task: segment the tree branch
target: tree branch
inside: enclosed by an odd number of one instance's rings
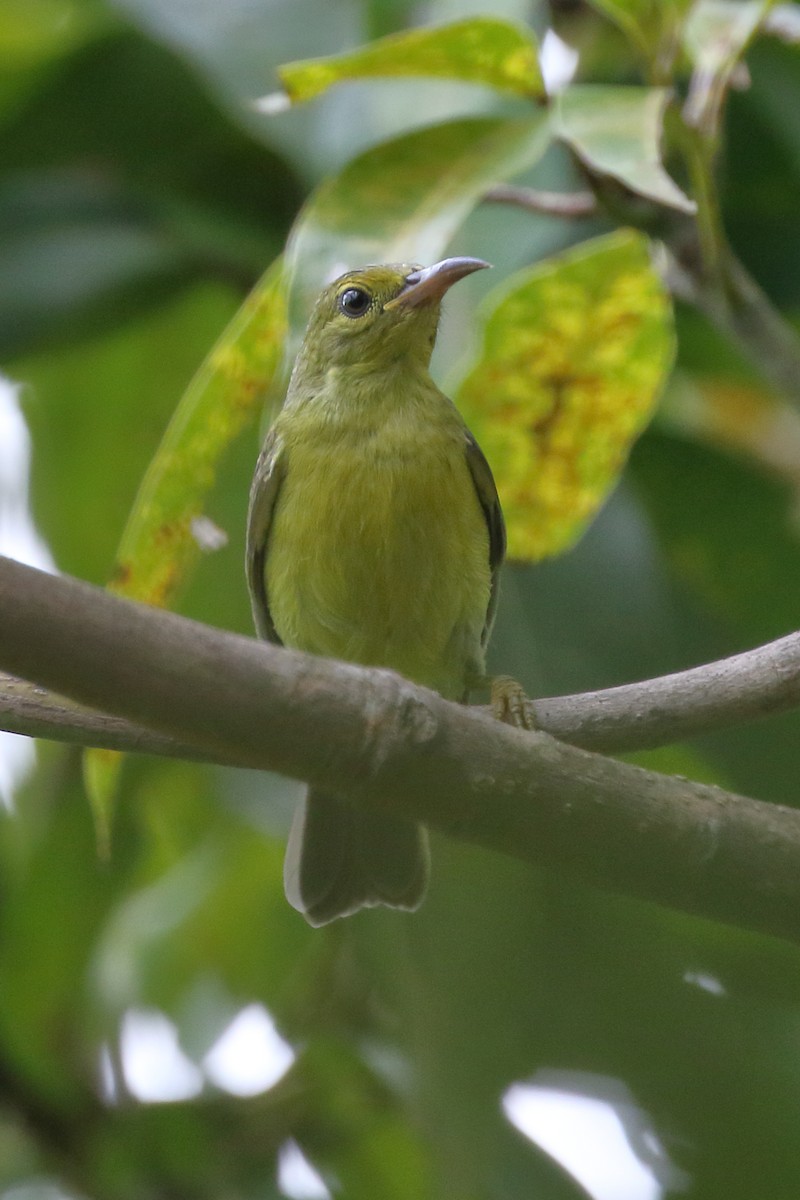
[[[158,755],[194,761],[214,762],[220,765],[240,765],[221,754],[206,753],[198,747],[165,734],[160,734],[128,720],[89,708],[23,679],[0,673],[0,730],[24,736],[54,740],[88,747]]]
[[[535,701],[535,711],[539,726],[564,741],[591,750],[616,753],[659,746],[694,737],[746,721],[756,720],[800,706],[800,633],[794,633],[763,646],[706,665],[636,683],[578,695]]]
[[[530,701],[537,728],[575,746],[610,754],[652,748],[800,707],[800,633],[794,633],[766,645],[704,666],[610,689]],[[244,765],[229,755],[203,749],[121,718],[85,707],[34,684],[0,673],[0,729],[13,733],[129,752],[147,753],[232,766]]]
[[[226,633],[172,614],[128,602],[75,580],[54,577],[0,557],[0,666],[77,700],[254,768],[276,770],[332,793],[409,814],[446,833],[531,862],[570,871],[591,884],[800,942],[800,813],[636,767],[570,746],[542,732],[522,733],[407,682],[395,674],[312,657]]]

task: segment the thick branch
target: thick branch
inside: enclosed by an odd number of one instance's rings
[[[761,647],[693,669],[606,690],[536,700],[532,703],[537,727],[563,741],[587,749],[611,753],[656,747],[800,707],[800,633],[794,633]],[[84,707],[26,681],[0,674],[0,730],[98,747],[220,763],[224,765],[242,765],[234,759],[152,731],[129,721]]]
[[[53,577],[0,557],[0,666],[97,707],[253,767],[277,770],[331,792],[412,814],[441,831],[536,863],[569,870],[594,885],[800,941],[800,813],[641,769],[566,745],[541,732],[521,733],[390,674],[310,657],[221,632],[177,616],[121,600],[78,581]]]
[[[0,673],[0,730],[24,736],[54,740],[89,747],[158,755],[196,761],[216,762],[222,765],[239,765],[222,755],[204,752],[197,747],[169,736],[155,732],[129,720],[92,709],[26,680]]]

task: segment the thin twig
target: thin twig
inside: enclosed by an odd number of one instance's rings
[[[482,197],[485,202],[510,204],[534,213],[573,219],[593,216],[599,211],[595,196],[589,191],[569,193],[559,193],[505,184],[491,187]]]
[[[763,290],[739,261],[731,254],[728,264],[726,280],[728,303],[721,309],[711,300],[705,305],[705,296],[701,293],[699,304],[723,333],[727,334],[734,346],[741,348],[765,380],[794,405],[800,407],[800,339],[796,331],[771,302]]]
[[[617,752],[656,747],[800,707],[800,633],[793,633],[764,646],[692,669],[610,689],[536,701],[535,710],[539,726],[566,742],[596,751]]]

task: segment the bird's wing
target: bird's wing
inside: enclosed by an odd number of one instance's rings
[[[489,465],[478,444],[470,432],[466,430],[466,454],[467,462],[486,521],[489,535],[489,557],[492,580],[491,591],[482,640],[486,644],[493,624],[498,597],[499,570],[505,556],[506,546],[506,530],[495,482]]]
[[[268,433],[258,460],[251,488],[248,517],[246,555],[247,577],[255,626],[260,637],[273,642],[280,642],[269,609],[264,570],[270,529],[278,493],[286,472],[286,454],[282,440],[272,430]]]

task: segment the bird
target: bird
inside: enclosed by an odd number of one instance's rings
[[[470,689],[485,683],[485,654],[498,600],[498,578],[506,547],[505,525],[491,468],[454,404],[434,383],[429,370],[444,295],[454,283],[491,264],[472,257],[449,257],[432,265],[378,264],[347,271],[320,292],[291,374],[285,400],[266,437],[257,462],[249,501],[246,559],[248,585],[256,630],[261,638],[313,654],[393,670],[453,701],[466,701]],[[428,833],[412,819],[309,788],[295,815],[285,852],[284,881],[287,900],[315,927],[375,905],[414,911],[422,902],[429,879]]]

